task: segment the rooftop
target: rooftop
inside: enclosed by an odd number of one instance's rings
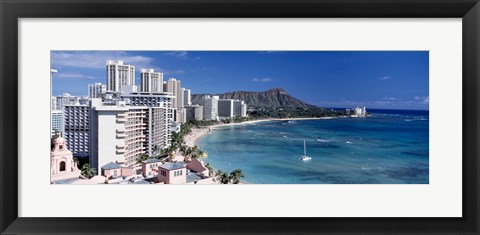
[[[121,168],[119,167],[121,166],[113,162],[111,162],[101,167],[101,169],[106,170],[110,170],[117,169]]]
[[[174,163],[168,162],[164,164],[159,167],[167,170],[175,170],[185,168],[185,165],[180,163]]]
[[[148,163],[146,164],[150,163],[154,163],[161,162],[161,160],[157,159],[148,159],[141,162],[144,163]]]
[[[191,173],[189,174],[188,174],[186,179],[187,183],[189,183],[201,180],[202,179],[204,178],[199,174]]]

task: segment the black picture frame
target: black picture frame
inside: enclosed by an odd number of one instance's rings
[[[32,233],[45,234],[92,234],[99,233],[122,234],[278,234],[368,234],[372,233],[385,234],[479,234],[479,189],[480,170],[479,163],[479,131],[480,25],[480,6],[477,0],[279,0],[145,0],[141,1],[129,0],[110,1],[78,0],[0,0],[1,32],[0,127],[0,191],[1,195],[0,230],[2,234],[28,234]],[[298,17],[302,18],[321,17],[350,18],[354,17],[385,18],[462,18],[463,68],[462,88],[463,128],[462,132],[463,142],[462,204],[463,218],[32,218],[18,217],[17,157],[18,153],[18,74],[18,18],[56,18],[60,17],[72,18],[126,18],[162,17],[189,18],[193,17],[286,18]]]

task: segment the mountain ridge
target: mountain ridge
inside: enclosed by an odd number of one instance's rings
[[[222,99],[236,99],[245,101],[248,107],[252,107],[256,108],[260,107],[275,108],[319,108],[314,105],[308,104],[286,93],[283,88],[273,88],[268,90],[259,92],[253,91],[234,91],[221,94],[192,94],[192,103],[195,104],[202,105],[201,98],[205,95],[218,95]]]

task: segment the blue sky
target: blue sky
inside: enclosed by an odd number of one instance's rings
[[[105,68],[106,60],[123,60],[125,64],[135,65],[137,71],[136,84],[139,85],[139,72],[141,68],[153,68],[164,73],[164,80],[172,77],[182,81],[182,86],[191,89],[193,94],[206,93],[222,93],[232,91],[262,91],[274,88],[284,88],[287,93],[308,103],[325,107],[352,107],[361,105],[370,108],[403,109],[417,109],[428,110],[429,96],[429,51],[281,51],[84,51],[51,51],[51,66],[59,71],[53,77],[53,96],[65,93],[81,96],[87,95],[88,84],[99,82],[105,85]]]

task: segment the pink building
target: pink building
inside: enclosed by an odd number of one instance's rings
[[[72,151],[67,150],[65,138],[59,137],[54,140],[54,148],[51,152],[51,181],[64,180],[64,179],[77,178],[80,176],[81,172],[78,168],[76,163],[73,159]]]
[[[109,163],[101,167],[101,175],[107,178],[108,179],[121,177],[121,167],[120,165],[113,162],[109,162]]]
[[[158,171],[159,171],[158,176],[158,180],[159,182],[163,182],[166,184],[185,184],[187,175],[185,165],[181,163],[173,163],[169,162],[159,166]]]
[[[101,175],[109,179],[122,177],[126,176],[125,177],[133,176],[136,170],[132,167],[125,167],[113,162],[109,162],[109,163],[101,167]]]
[[[158,175],[158,168],[161,164],[161,161],[157,159],[148,159],[142,162],[142,173],[145,178],[149,178]]]
[[[205,166],[203,161],[199,159],[192,159],[191,161],[186,164],[187,169],[189,169],[194,172],[199,173],[205,177],[209,177],[209,171]]]

